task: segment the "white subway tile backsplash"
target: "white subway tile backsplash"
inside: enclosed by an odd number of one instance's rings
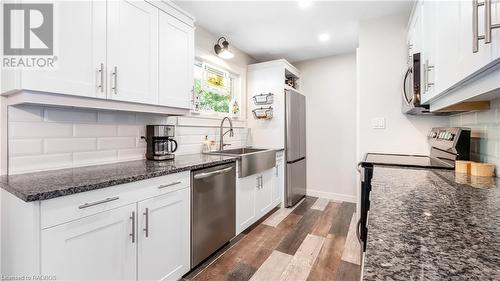
[[[471,136],[471,160],[476,161],[494,163],[497,167],[497,177],[498,175],[498,165],[500,165],[500,156],[499,152],[500,138],[500,99],[491,101],[490,105],[491,109],[486,111],[481,111],[469,113],[465,113],[451,117],[450,122],[450,126],[457,126],[468,127],[472,129]]]
[[[98,113],[97,111],[98,117],[98,122],[101,123],[122,124],[135,124],[136,122],[136,114],[134,113],[125,112],[107,111],[99,111]]]
[[[141,113],[137,113],[136,116],[136,123],[139,124],[158,125],[166,125],[167,123],[167,116],[165,115],[151,114]]]
[[[477,123],[477,113],[475,112],[471,113],[466,113],[462,115],[462,125],[478,124]]]
[[[117,161],[117,150],[111,150],[109,151],[105,151],[83,152],[77,152],[73,153],[73,166],[82,166],[95,164],[99,164],[112,163]]]
[[[44,153],[55,153],[70,152],[93,151],[97,149],[97,142],[96,138],[66,138],[62,139],[45,139],[44,144]]]
[[[118,136],[145,136],[145,126],[143,125],[119,125],[118,128]]]
[[[58,123],[36,122],[9,122],[9,139],[24,138],[42,138],[65,137],[71,137],[73,133],[73,125],[65,123]]]
[[[43,140],[41,139],[15,139],[10,141],[9,142],[9,148],[8,146],[9,155],[13,156],[28,155],[33,155],[42,154],[43,152],[42,146]]]
[[[52,108],[46,108],[44,111],[44,120],[48,122],[59,122],[82,123],[97,123],[97,112],[94,111],[84,110],[68,109]]]
[[[74,136],[77,137],[106,137],[117,136],[118,127],[115,125],[109,124],[111,125],[95,124],[74,124]]]
[[[121,149],[128,148],[135,148],[136,146],[136,138],[132,137],[114,137],[112,138],[98,138],[97,143],[98,149],[101,150]]]
[[[123,149],[118,151],[118,159],[121,161],[140,160],[145,158],[145,154],[146,150],[143,148],[137,148],[133,149]]]
[[[98,164],[144,159],[146,150],[146,142],[140,138],[145,134],[147,124],[177,124],[177,118],[163,115],[128,112],[86,110],[69,108],[61,108],[23,105],[9,108],[9,173],[20,173],[52,169],[76,167]],[[218,145],[219,135],[219,127],[176,126],[175,137],[179,145],[176,155],[200,153],[206,135]],[[230,148],[246,146],[249,130],[245,128],[234,128],[234,137],[224,136],[225,143],[231,144]]]
[[[72,167],[72,153],[67,153],[65,154],[51,154],[28,156],[11,156],[9,159],[9,174],[15,174],[20,173],[47,170],[54,169]]]
[[[20,122],[41,122],[43,119],[43,110],[41,107],[24,105],[20,105],[18,106],[10,106],[8,110],[8,115],[9,121]]]

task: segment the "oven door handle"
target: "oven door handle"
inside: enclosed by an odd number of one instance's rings
[[[357,223],[356,230],[356,235],[358,240],[361,245],[364,242],[361,239],[360,234],[361,218],[360,218]]]

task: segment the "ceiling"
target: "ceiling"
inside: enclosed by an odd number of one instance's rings
[[[409,15],[413,2],[409,0],[395,1],[305,1],[307,7],[301,8],[302,1],[176,1],[175,3],[196,17],[196,24],[217,36],[225,36],[231,44],[260,61],[284,58],[292,62],[322,57],[354,51],[358,44],[358,30],[359,22],[363,20],[401,13]],[[329,34],[329,40],[321,43],[318,38],[321,33]]]

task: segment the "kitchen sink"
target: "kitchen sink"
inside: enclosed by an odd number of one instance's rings
[[[218,155],[233,156],[238,158],[238,177],[246,177],[258,173],[262,172],[275,167],[276,163],[276,151],[272,149],[267,149],[246,147],[244,148],[230,149],[226,150],[209,152],[206,154]]]

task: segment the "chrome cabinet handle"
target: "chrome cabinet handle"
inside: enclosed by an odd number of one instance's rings
[[[194,176],[194,179],[201,179],[209,177],[215,175],[227,172],[233,169],[233,167],[228,167],[223,169],[210,172],[206,173],[201,173]]]
[[[491,9],[491,0],[484,0],[484,2],[479,3],[478,0],[473,0],[472,3],[473,7],[472,12],[473,42],[473,53],[477,53],[479,49],[479,40],[484,40],[486,45],[487,44],[491,43],[492,39],[492,30],[495,29],[500,28],[500,23],[492,24]],[[478,32],[479,19],[478,14],[478,8],[484,5],[485,13],[484,17],[485,35],[479,35]]]
[[[145,217],[145,228],[142,230],[145,232],[145,236],[146,238],[149,237],[149,210],[150,209],[146,208],[144,213],[143,213]]]
[[[101,93],[104,92],[104,84],[103,86],[104,80],[104,64],[102,63],[101,62],[100,67],[98,70],[100,79],[98,87],[99,88]]]
[[[162,189],[167,187],[176,185],[182,183],[182,181],[175,181],[177,182],[173,182],[168,184],[158,186],[158,189]]]
[[[111,88],[114,92],[116,95],[117,93],[117,66],[115,66],[113,71],[112,73],[113,79],[112,77],[113,83],[113,84]]]
[[[484,14],[485,20],[485,33],[484,38],[485,44],[487,44],[491,43],[492,30],[491,17],[491,0],[486,0],[484,1],[485,11],[485,16]]]
[[[128,218],[132,220],[132,230],[131,234],[129,234],[132,238],[132,243],[135,243],[135,227],[136,229],[135,222],[136,218],[135,217],[135,212],[132,212],[132,213],[131,217]]]
[[[117,195],[116,197],[112,197],[97,201],[83,204],[83,205],[78,206],[79,209],[82,209],[98,205],[106,203],[120,199],[119,198]]]
[[[472,37],[473,43],[473,53],[477,53],[479,48],[479,41],[480,39],[478,33],[478,8],[480,5],[477,0],[473,0],[472,3],[473,7],[472,8],[472,27],[473,39]]]
[[[260,189],[260,177],[257,177],[256,180],[256,185],[257,189]]]
[[[429,64],[428,60],[426,60],[423,66],[424,70],[424,76],[423,74],[424,84],[424,91],[426,92],[428,91],[430,87],[434,85],[434,83],[429,82],[429,71],[433,70],[434,68],[434,66],[429,65]]]
[[[427,92],[428,86],[427,88],[428,76],[427,60],[423,65],[423,73],[424,71],[423,76],[424,92]]]

